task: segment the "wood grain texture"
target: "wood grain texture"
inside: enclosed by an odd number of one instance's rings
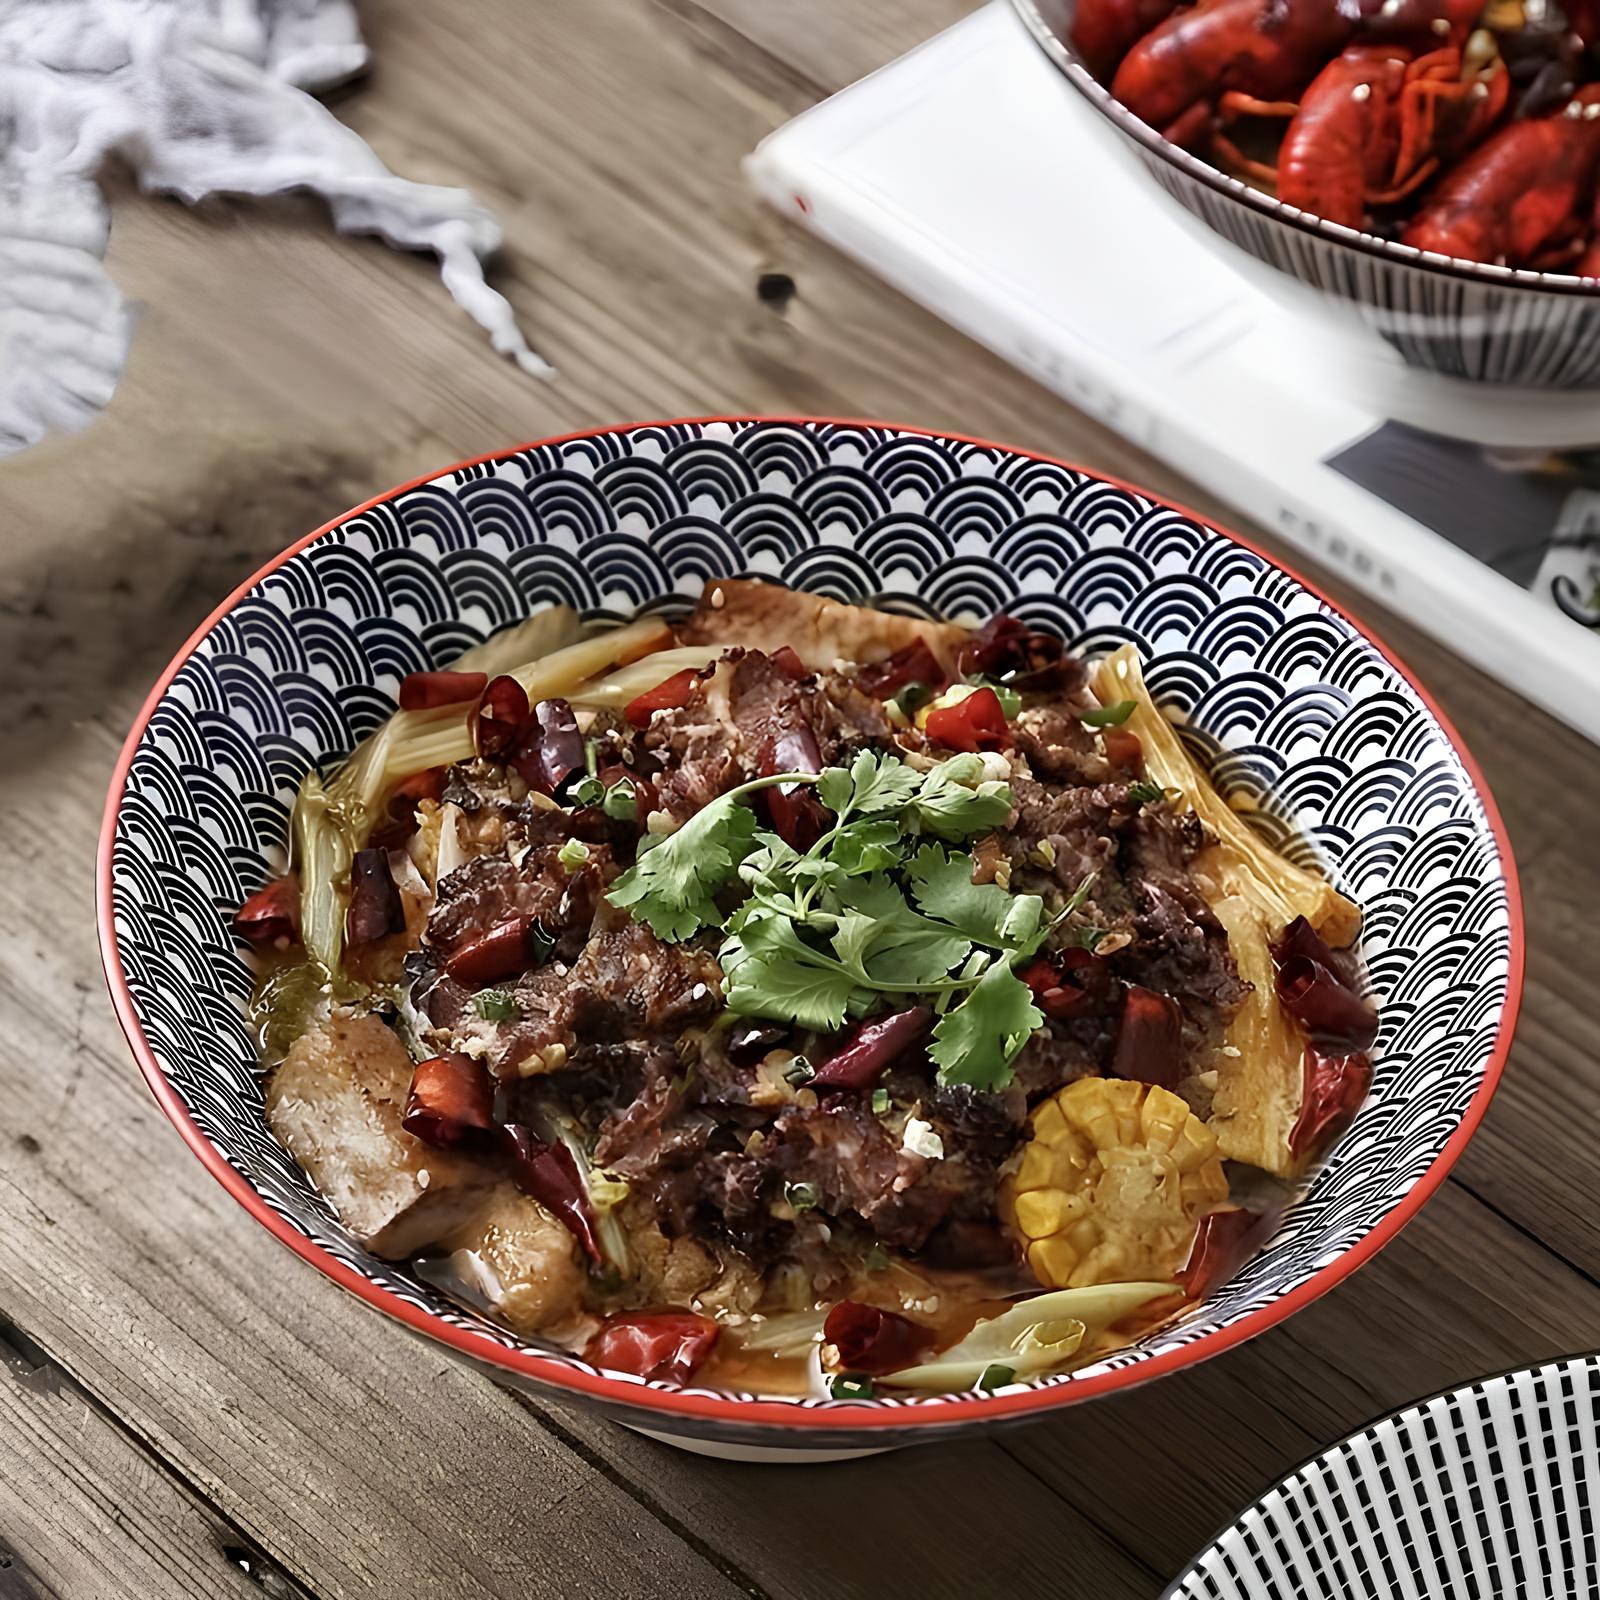
[[[1289,1465],[1385,1408],[1492,1369],[1591,1344],[1600,1304],[1600,1225],[1589,1205],[1600,1072],[1591,1040],[1600,984],[1585,927],[1600,890],[1592,817],[1600,754],[1367,600],[1357,603],[1461,726],[1504,808],[1525,879],[1530,955],[1526,1016],[1501,1095],[1453,1182],[1377,1263],[1283,1328],[1194,1372],[989,1440],[826,1468],[757,1470],[689,1457],[568,1410],[514,1398],[367,1312],[271,1243],[202,1172],[146,1097],[102,995],[89,912],[93,839],[117,743],[147,682],[217,599],[287,541],[395,481],[520,440],[598,422],[721,411],[871,415],[1002,438],[1129,477],[1228,522],[1226,510],[837,257],[757,210],[742,187],[737,160],[773,125],[957,19],[967,0],[552,0],[430,7],[371,0],[362,9],[379,66],[337,108],[400,172],[474,186],[505,220],[508,248],[497,278],[561,377],[541,385],[500,364],[445,299],[429,263],[369,241],[336,241],[310,201],[184,208],[117,189],[111,270],[142,311],[130,373],[102,422],[0,467],[0,652],[17,674],[0,712],[0,1220],[0,1317],[15,1330],[0,1395],[1,1595],[305,1593],[340,1596],[965,1596],[1007,1589],[1147,1598],[1234,1509]],[[781,310],[755,293],[762,272],[789,274],[798,291]],[[254,1545],[254,1579],[225,1557]]]

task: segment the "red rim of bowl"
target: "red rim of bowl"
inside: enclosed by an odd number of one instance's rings
[[[1470,261],[1417,248],[1327,220],[1290,205],[1213,166],[1171,142],[1127,108],[1098,81],[1040,11],[1035,0],[1011,0],[1020,20],[1045,56],[1081,95],[1128,137],[1172,167],[1228,199],[1244,205],[1271,220],[1395,265],[1504,289],[1520,289],[1577,298],[1600,298],[1600,283],[1571,274],[1558,274]]]
[[[1315,585],[1259,547],[1181,505],[1112,477],[1049,456],[966,435],[870,420],[785,416],[713,416],[630,423],[582,430],[490,452],[418,477],[339,515],[296,542],[235,588],[187,640],[147,696],[122,749],[111,782],[98,849],[96,880],[97,917],[103,969],[119,1021],[156,1102],[214,1178],[279,1241],[367,1304],[468,1357],[522,1378],[618,1406],[688,1421],[766,1425],[799,1433],[851,1431],[918,1432],[977,1421],[1028,1416],[1132,1387],[1221,1353],[1272,1327],[1344,1280],[1394,1238],[1441,1183],[1486,1113],[1510,1048],[1523,985],[1524,931],[1520,891],[1508,835],[1480,770],[1448,718],[1387,646]],[[129,770],[150,718],[180,669],[216,625],[259,583],[325,534],[373,508],[441,477],[534,448],[685,424],[762,424],[875,428],[964,444],[1064,467],[1173,510],[1258,555],[1348,622],[1406,682],[1435,719],[1465,770],[1496,842],[1505,886],[1510,937],[1506,996],[1491,1057],[1459,1124],[1432,1163],[1382,1221],[1341,1255],[1266,1307],[1173,1350],[1089,1378],[1012,1395],[950,1397],[890,1408],[841,1402],[818,1406],[662,1389],[578,1370],[556,1359],[506,1347],[468,1328],[456,1326],[352,1270],[281,1218],[205,1136],[158,1064],[140,1025],[120,960],[111,892],[116,827]]]

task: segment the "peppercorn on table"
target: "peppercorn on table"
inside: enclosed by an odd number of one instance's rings
[[[777,123],[955,21],[967,1],[562,0],[449,7],[366,0],[376,71],[334,103],[396,169],[431,182],[470,182],[507,222],[508,254],[497,281],[560,377],[541,385],[498,363],[443,299],[429,263],[334,239],[304,201],[189,211],[119,191],[109,269],[143,310],[131,368],[107,415],[84,436],[54,439],[0,467],[0,640],[13,677],[0,733],[4,831],[0,1171],[0,1596],[588,1596],[965,1597],[1004,1588],[1112,1599],[1153,1596],[1220,1524],[1289,1466],[1389,1407],[1491,1370],[1589,1346],[1600,1323],[1600,1226],[1590,1206],[1600,1071],[1591,1040],[1600,984],[1587,922],[1600,891],[1593,817],[1600,753],[1370,603],[1355,604],[1437,695],[1487,771],[1517,849],[1528,910],[1530,975],[1522,1026],[1497,1102],[1454,1175],[1405,1233],[1350,1282],[1263,1338],[1190,1372],[987,1439],[821,1468],[756,1468],[687,1456],[576,1412],[510,1395],[373,1315],[275,1245],[203,1172],[149,1099],[103,995],[91,910],[93,845],[115,753],[147,684],[218,598],[294,537],[395,481],[507,443],[625,417],[732,411],[866,414],[973,433],[1077,459],[1223,515],[1181,480],[750,201],[738,159]],[[1013,1204],[1055,1282],[1092,1282],[1118,1243],[1073,1210],[1080,1162],[1175,1163],[1196,1206],[1214,1179],[1205,1140],[1153,1091],[1138,1106],[1042,1110],[1043,1151],[1020,1172]]]

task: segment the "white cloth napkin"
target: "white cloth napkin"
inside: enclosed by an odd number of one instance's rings
[[[362,70],[368,59],[351,0],[0,0],[0,455],[23,448],[49,430],[82,427],[108,402],[123,369],[132,328],[130,311],[103,268],[111,217],[96,177],[109,156],[121,157],[146,189],[176,194],[191,203],[213,193],[260,195],[306,189],[325,198],[340,231],[378,233],[396,246],[433,251],[450,294],[488,333],[493,347],[533,375],[552,371],[527,345],[504,298],[486,283],[482,264],[501,244],[498,223],[464,190],[413,183],[393,175],[361,139],[311,97]]]

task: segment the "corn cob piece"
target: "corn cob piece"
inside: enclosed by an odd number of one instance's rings
[[[1004,1181],[1000,1195],[1002,1212],[1024,1238],[1028,1263],[1041,1284],[1051,1289],[1173,1277],[1187,1261],[1200,1217],[1227,1199],[1228,1186],[1217,1151],[1217,1139],[1179,1097],[1160,1087],[1133,1081],[1091,1078],[1074,1082],[1037,1107],[1030,1117],[1031,1133],[1018,1170]]]

